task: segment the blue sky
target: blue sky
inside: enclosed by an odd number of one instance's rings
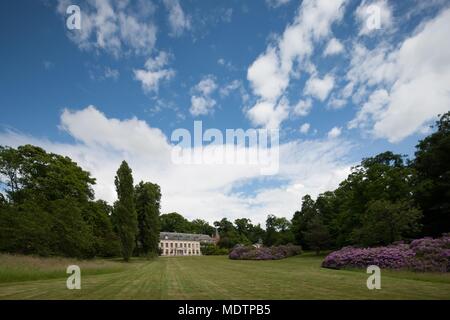
[[[0,144],[15,146],[25,143],[34,143],[52,151],[69,155],[97,178],[96,196],[114,202],[113,176],[121,160],[126,158],[134,168],[135,180],[142,179],[160,183],[163,191],[162,212],[177,211],[191,218],[201,217],[211,222],[224,216],[234,219],[245,216],[262,223],[268,213],[289,217],[300,205],[300,197],[307,193],[314,195],[335,187],[349,173],[349,168],[363,158],[387,150],[412,156],[416,142],[430,132],[428,128],[438,114],[449,110],[450,52],[447,36],[450,29],[449,1],[361,1],[357,0],[315,1],[276,0],[246,1],[191,1],[187,0],[137,1],[42,1],[2,1],[0,5],[1,70],[0,75]],[[177,128],[193,129],[193,120],[202,120],[204,128],[230,129],[239,128],[276,128],[280,130],[280,173],[263,177],[251,168],[227,166],[174,166],[170,164],[171,134]],[[81,8],[81,30],[68,30],[66,8],[73,3]],[[378,17],[381,25],[372,26]]]

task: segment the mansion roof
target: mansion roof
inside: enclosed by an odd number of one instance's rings
[[[214,242],[213,238],[208,235],[202,234],[177,233],[175,232],[160,232],[160,240],[168,240],[189,241],[196,241],[208,243],[212,243]]]

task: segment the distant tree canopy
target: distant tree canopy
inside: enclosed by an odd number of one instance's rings
[[[273,215],[268,215],[266,222],[266,234],[264,242],[267,246],[286,244],[293,243],[295,238],[292,229],[291,222],[284,217],[278,218]]]
[[[161,231],[166,232],[170,232],[191,233],[192,231],[192,227],[189,221],[180,214],[175,212],[171,212],[173,213],[162,214],[160,217]]]
[[[206,221],[201,219],[195,219],[191,221],[185,218],[181,214],[174,212],[170,213],[160,215],[161,231],[168,232],[173,232],[190,233],[211,235],[215,235],[215,228]]]

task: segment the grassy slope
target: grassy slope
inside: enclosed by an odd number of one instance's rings
[[[307,255],[276,261],[233,261],[222,256],[162,258],[150,261],[136,260],[124,267],[123,271],[103,274],[89,275],[82,270],[82,290],[69,290],[65,288],[65,278],[11,283],[0,283],[0,299],[213,299],[450,299],[450,274],[419,274],[408,272],[382,271],[382,289],[369,291],[366,287],[367,274],[363,271],[332,270],[320,268],[321,258]],[[3,268],[0,260],[0,270]]]
[[[85,275],[89,275],[100,274],[123,271],[127,268],[123,263],[111,260],[98,259],[90,260],[80,260],[60,257],[46,258],[31,256],[0,254],[0,283],[47,279],[62,278],[67,277],[66,270],[67,266],[72,265],[79,265]]]

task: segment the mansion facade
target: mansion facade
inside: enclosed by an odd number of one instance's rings
[[[219,239],[218,233],[213,237],[203,234],[190,234],[186,233],[166,232],[160,232],[160,237],[159,248],[162,256],[194,256],[201,255],[201,244],[216,244]]]

